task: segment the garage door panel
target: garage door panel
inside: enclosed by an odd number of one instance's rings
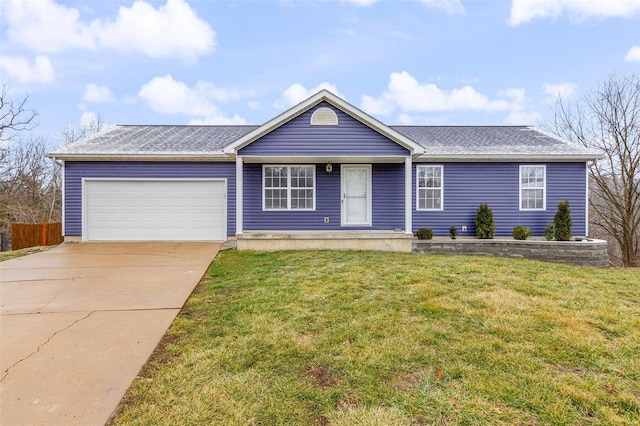
[[[165,180],[86,180],[84,189],[85,203],[85,239],[92,241],[137,241],[142,240],[221,241],[226,239],[226,182],[221,180],[181,180],[177,181]]]

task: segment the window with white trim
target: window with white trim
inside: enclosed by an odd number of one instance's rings
[[[297,165],[295,166],[263,166],[263,210],[315,210],[315,166],[309,165]]]
[[[520,165],[519,187],[520,193],[520,210],[546,210],[546,166],[542,165]]]
[[[443,210],[443,166],[439,165],[418,165],[416,170],[417,192],[417,210]]]

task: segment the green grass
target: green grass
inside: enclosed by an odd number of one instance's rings
[[[640,424],[640,273],[636,270],[604,270],[538,262],[479,257],[414,255],[364,252],[293,252],[265,253],[226,251],[218,256],[152,358],[126,395],[113,424],[336,425],[619,425]]]
[[[4,252],[0,252],[0,262],[17,258],[40,252],[46,251],[56,246],[36,246],[38,247],[33,247],[22,249]]]

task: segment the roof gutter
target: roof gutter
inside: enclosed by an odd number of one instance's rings
[[[505,162],[524,161],[531,162],[535,161],[554,162],[563,162],[567,161],[574,162],[584,162],[603,158],[603,155],[585,154],[578,155],[574,154],[549,154],[545,155],[525,154],[520,155],[492,154],[482,154],[480,155],[466,154],[453,155],[449,154],[423,154],[414,159],[417,161],[432,161],[465,162]]]
[[[188,154],[174,153],[152,154],[99,154],[55,153],[44,154],[49,158],[54,158],[66,161],[153,161],[164,162],[168,161],[187,162],[223,162],[232,161],[236,157],[219,153],[211,154]]]

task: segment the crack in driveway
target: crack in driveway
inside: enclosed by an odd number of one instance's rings
[[[57,290],[55,294],[51,297],[51,299],[38,308],[35,309],[31,312],[29,313],[34,314],[39,313],[49,305],[55,301],[58,296],[72,284],[75,282],[75,278],[71,278],[71,281],[67,283],[62,287]]]
[[[20,359],[3,371],[3,375],[0,382],[4,381],[9,374],[11,369],[15,367],[20,363],[28,359],[37,353],[58,334],[64,331],[69,329],[81,321],[85,320],[96,311],[91,311],[85,316],[74,321],[67,326],[61,329],[56,331],[44,342],[37,347],[36,350],[31,353],[25,357]]]

